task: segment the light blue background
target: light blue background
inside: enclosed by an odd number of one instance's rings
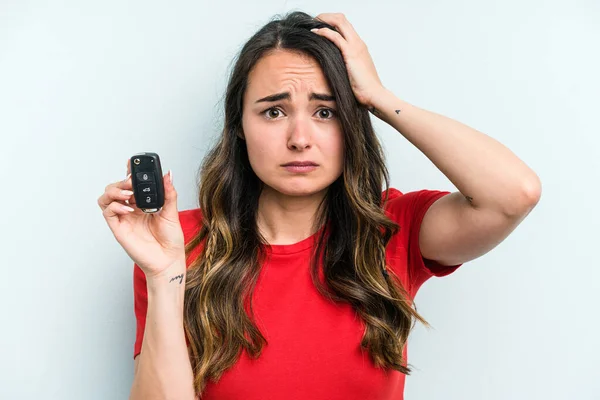
[[[0,1],[0,157],[2,176],[1,206],[0,353],[0,399],[126,400],[133,377],[133,346],[135,330],[132,287],[132,263],[112,235],[96,202],[107,184],[125,178],[127,157],[139,151],[155,151],[161,155],[164,171],[172,168],[181,210],[197,207],[196,173],[207,147],[222,125],[222,98],[231,61],[244,42],[275,14],[298,9],[314,14],[343,11],[367,44],[384,85],[405,101],[463,122],[501,141],[538,173],[543,185],[542,199],[535,210],[509,238],[490,253],[461,267],[454,275],[426,282],[416,299],[419,312],[436,328],[430,331],[418,326],[409,340],[409,361],[416,369],[407,379],[406,400],[600,399],[599,245],[600,215],[597,204],[599,180],[600,6],[597,1],[288,1],[233,2],[183,1]],[[423,189],[456,190],[446,177],[417,149],[390,126],[372,116],[388,157],[392,186],[404,191]]]

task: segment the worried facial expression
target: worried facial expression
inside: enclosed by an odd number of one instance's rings
[[[246,142],[249,160],[253,171],[265,185],[265,190],[271,189],[288,196],[302,196],[313,195],[323,191],[341,175],[343,169],[344,151],[344,139],[341,125],[338,119],[336,105],[325,77],[318,63],[310,57],[289,51],[278,50],[260,59],[251,71],[248,78],[249,82],[245,93],[242,122],[243,136]],[[284,164],[307,161],[314,163],[313,167],[300,167],[286,166]]]

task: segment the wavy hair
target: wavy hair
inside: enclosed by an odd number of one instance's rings
[[[243,349],[253,358],[258,358],[267,341],[253,322],[252,295],[266,253],[264,247],[268,244],[259,231],[256,223],[259,197],[264,184],[253,171],[249,162],[245,141],[241,138],[243,101],[250,71],[260,58],[276,50],[293,51],[314,58],[319,64],[334,95],[345,142],[343,173],[329,187],[316,213],[313,232],[320,231],[315,242],[310,264],[312,281],[320,294],[334,301],[349,303],[365,323],[365,331],[360,346],[369,352],[376,367],[396,370],[409,375],[411,371],[403,357],[403,350],[415,320],[428,324],[419,314],[397,276],[386,271],[385,247],[400,226],[385,215],[383,207],[388,196],[389,178],[383,152],[370,120],[368,110],[357,101],[353,93],[341,52],[334,43],[309,31],[313,28],[334,27],[296,10],[279,19],[273,19],[255,33],[240,50],[229,78],[225,98],[225,119],[221,136],[205,157],[199,172],[199,202],[203,220],[199,231],[186,245],[187,256],[202,243],[202,248],[187,270],[184,304],[184,329],[188,343],[196,393],[202,394],[208,379],[216,382],[226,370],[234,365]],[[386,195],[382,203],[382,186],[385,181]],[[318,276],[321,267],[324,283]],[[327,224],[328,230],[318,230]]]

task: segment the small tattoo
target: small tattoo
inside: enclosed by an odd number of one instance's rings
[[[375,115],[382,115],[380,111],[376,108],[374,107],[372,107],[368,110]],[[398,114],[402,111],[398,109],[399,110],[395,110],[396,114]]]
[[[170,283],[175,280],[179,279],[179,283],[181,284],[184,276],[184,274],[179,274],[181,275],[178,275],[172,278],[171,279],[169,282]]]
[[[472,204],[473,200],[473,198],[468,196],[465,196],[466,198],[469,202],[470,203]]]

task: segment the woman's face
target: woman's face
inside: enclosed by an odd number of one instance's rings
[[[293,196],[307,196],[323,191],[341,175],[343,169],[344,151],[344,137],[336,112],[336,104],[334,100],[326,98],[309,98],[314,94],[331,98],[332,94],[320,67],[314,59],[291,52],[281,50],[261,58],[250,72],[248,85],[244,95],[242,125],[250,163],[254,172],[265,185],[265,190],[272,189],[284,195]],[[317,164],[311,171],[284,168],[284,164],[298,161],[311,161]],[[273,101],[264,98],[286,92],[289,97]]]

